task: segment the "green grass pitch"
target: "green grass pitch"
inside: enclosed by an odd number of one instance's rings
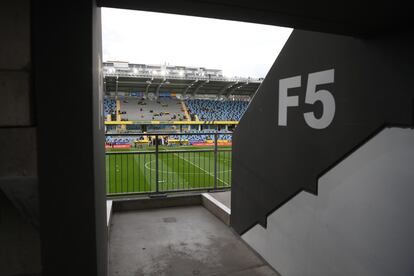
[[[209,189],[214,187],[214,156],[213,147],[194,147],[190,146],[174,147],[166,147],[160,146],[159,151],[158,186],[159,192],[175,191],[197,189]],[[154,147],[148,147],[143,149],[117,150],[117,154],[106,154],[106,182],[107,194],[136,193],[147,193],[156,191],[156,158]],[[231,183],[231,147],[219,147],[217,158],[217,188],[223,188],[230,187]],[[200,152],[190,152],[195,150]]]

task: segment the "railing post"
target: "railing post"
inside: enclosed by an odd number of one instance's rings
[[[155,135],[155,151],[156,157],[155,155],[156,161],[156,193],[159,193],[159,150],[158,135]]]
[[[214,190],[218,189],[217,188],[217,170],[218,152],[218,135],[216,132],[214,135]]]

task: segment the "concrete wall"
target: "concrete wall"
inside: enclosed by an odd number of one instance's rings
[[[414,177],[414,129],[388,128],[381,132],[319,179],[319,191],[317,197],[303,191],[268,217],[267,230],[258,224],[241,237],[255,249],[277,270],[284,276],[294,275],[307,276],[338,275],[400,275],[414,275],[414,235],[414,222],[413,218],[414,202],[412,198],[414,191],[413,181]]]
[[[100,14],[94,0],[88,1],[65,2],[62,7],[48,1],[33,1],[33,49],[35,77],[34,81],[38,140],[38,167],[40,194],[40,229],[42,245],[42,255],[43,275],[106,275],[107,256],[105,187],[104,178],[104,144],[103,129],[100,125],[99,105],[100,85],[99,79],[100,69]],[[58,94],[65,95],[65,100],[55,104],[50,103]],[[59,65],[64,64],[64,75]],[[71,96],[75,90],[80,96]]]
[[[104,144],[103,127],[100,123],[102,111],[100,97],[102,93],[101,62],[101,32],[100,11],[93,0],[65,3],[63,8],[51,2],[43,1],[16,0],[2,2],[0,12],[0,33],[2,38],[0,45],[0,275],[79,275],[106,275],[107,250],[104,172]],[[56,98],[56,93],[69,96],[58,104],[51,104],[51,99]],[[59,68],[59,64],[65,64],[66,73],[62,74]],[[82,94],[82,98],[72,96],[74,91]],[[70,146],[62,147],[63,141],[70,141]],[[68,79],[68,75],[77,77]],[[72,132],[76,130],[83,134]]]
[[[11,201],[0,191],[0,271],[0,275],[4,276],[31,275],[38,275],[35,273],[40,273],[40,241],[38,231],[26,220],[22,216]]]
[[[32,90],[31,49],[30,0],[17,0],[11,1],[7,0],[2,2],[0,10],[0,32],[1,36],[0,51],[0,275],[5,276],[10,275],[33,274],[40,272],[40,242],[38,228],[38,217],[32,215],[37,213],[37,188],[36,184],[37,168],[36,123],[33,111]],[[35,212],[23,212],[29,209]]]

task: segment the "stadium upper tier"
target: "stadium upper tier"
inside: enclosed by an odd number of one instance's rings
[[[198,115],[199,120],[206,121],[239,121],[246,110],[248,105],[248,101],[231,101],[209,100],[192,99],[190,100],[186,100],[186,104],[191,115]]]
[[[159,98],[156,100],[145,100],[138,98],[130,98],[132,97],[120,100],[121,108],[121,119],[125,120],[140,121],[149,121],[153,120],[162,121],[180,121],[187,120],[187,118],[184,114],[182,107],[181,101],[176,99],[166,98]]]
[[[107,94],[127,93],[128,94],[135,93],[146,96],[150,93],[154,94],[156,98],[163,93],[170,93],[179,94],[183,96],[190,95],[194,96],[201,94],[207,95],[226,96],[228,97],[232,95],[253,96],[263,79],[244,78],[236,77],[229,78],[223,76],[221,70],[198,67],[171,66],[163,65],[154,65],[132,64],[125,62],[106,62],[103,64],[104,84],[105,90]]]

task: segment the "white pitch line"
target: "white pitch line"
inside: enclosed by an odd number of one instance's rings
[[[193,165],[201,170],[205,172],[213,177],[214,177],[214,174],[211,173],[205,170],[194,163],[190,161],[185,158],[180,156],[175,153],[173,154],[175,155],[189,163]],[[228,186],[230,185],[226,182],[217,177],[217,179],[223,183],[227,186]]]
[[[145,163],[144,166],[145,168],[152,171],[156,171],[156,169],[153,169],[148,166],[150,164],[154,162],[156,162],[156,160],[152,160]],[[159,170],[159,172],[167,174],[177,174],[177,172],[173,171],[163,171]],[[217,171],[219,172],[217,173],[227,173],[233,171],[230,169],[228,170]],[[185,175],[197,175],[202,174],[199,172],[197,173],[182,173]],[[230,162],[230,160],[222,159],[218,159],[218,161],[223,160],[221,161]],[[169,160],[174,160],[174,158],[167,158],[169,159],[165,159],[162,161]],[[202,158],[204,158],[203,156]]]

